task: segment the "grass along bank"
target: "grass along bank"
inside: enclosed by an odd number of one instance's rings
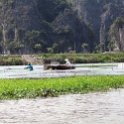
[[[52,78],[40,79],[0,79],[0,99],[16,99],[27,98],[46,97],[53,97],[64,94],[69,94],[74,93],[72,94],[80,93],[97,92],[101,92],[110,90],[112,88],[116,88],[114,89],[120,88],[124,88],[124,75],[120,75],[122,76],[80,76],[61,78]]]
[[[52,61],[57,61],[61,63],[61,64],[65,63],[65,59],[67,58],[71,61],[70,62],[74,64],[79,63],[109,63],[120,62],[124,62],[124,52],[116,52],[114,53],[63,53],[53,54],[55,53],[51,54],[48,53],[44,54],[46,53],[40,54],[35,54],[25,55],[27,54],[19,55],[14,55],[0,56],[0,65],[23,65],[29,63],[29,62],[33,64],[37,64],[50,63]]]

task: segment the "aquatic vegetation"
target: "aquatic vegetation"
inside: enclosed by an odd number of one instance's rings
[[[74,93],[72,94],[81,93],[96,92],[100,92],[107,91],[113,88],[116,89],[120,88],[124,88],[124,75],[120,75],[118,76],[78,76],[62,78],[55,78],[37,79],[0,79],[0,99],[14,99],[27,98],[46,97],[55,97],[59,95],[68,94]]]

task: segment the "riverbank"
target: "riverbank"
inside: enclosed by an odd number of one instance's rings
[[[121,75],[117,76],[78,76],[61,78],[57,78],[33,79],[0,79],[0,99],[17,99],[28,98],[47,97],[55,97],[60,95],[69,94],[75,94],[93,92],[104,92],[108,91],[112,89],[124,88],[124,75]]]
[[[70,62],[74,64],[89,63],[109,63],[120,62],[124,62],[124,53],[122,52],[118,52],[114,53],[63,53],[53,54],[55,53],[51,54],[47,53],[39,54],[30,54],[14,55],[10,55],[2,56],[1,54],[0,59],[0,65],[24,65],[28,63],[30,63],[34,65],[41,65],[45,63],[49,64],[50,63],[52,62],[50,61],[57,61],[61,63],[61,64],[65,63],[65,59],[68,58]]]

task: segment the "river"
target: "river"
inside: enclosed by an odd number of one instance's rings
[[[124,89],[119,89],[117,90],[113,90],[108,92],[100,93],[77,94],[71,95],[66,95],[53,98],[44,98],[28,99],[14,100],[10,100],[0,101],[0,124],[123,124],[124,122]]]
[[[79,75],[119,75],[124,74],[124,64],[122,63],[99,63],[97,64],[76,64],[76,69],[66,70],[45,70],[43,69],[43,65],[34,65],[34,69],[35,70],[31,71],[24,69],[25,66],[0,66],[0,78],[48,78],[59,77],[63,77]]]
[[[107,92],[100,93],[100,92],[96,93],[80,94],[73,94],[67,95],[51,98],[41,98],[31,99],[9,100],[0,100],[0,124],[123,124],[124,122],[124,89],[117,89],[119,90],[114,90]],[[119,63],[120,64],[116,63],[110,64],[112,63],[108,64],[89,64],[91,65],[86,64],[76,65],[77,68],[73,70],[43,70],[43,66],[35,65],[34,67],[34,71],[29,71],[24,69],[24,66],[1,66],[0,69],[0,78],[44,78],[61,77],[79,75],[117,75],[124,74],[123,64]]]

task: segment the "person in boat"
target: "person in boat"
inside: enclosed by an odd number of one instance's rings
[[[28,70],[33,71],[33,66],[29,63],[27,67],[24,69],[30,69]]]
[[[65,65],[67,66],[71,66],[71,64],[69,60],[67,59],[65,59],[66,63]]]

